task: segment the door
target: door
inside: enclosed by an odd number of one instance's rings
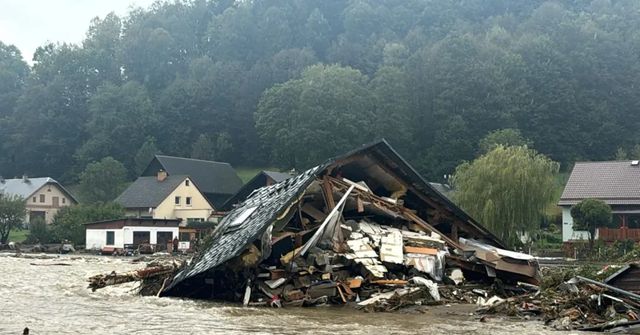
[[[46,222],[45,219],[46,213],[43,211],[30,211],[29,214],[29,222],[32,223],[39,221],[44,222],[42,223]]]
[[[59,197],[54,197],[56,196],[52,197],[52,201],[53,205],[54,208],[58,208],[59,206]]]
[[[150,232],[148,231],[134,231],[133,234],[133,243],[136,247],[137,246],[141,244],[149,244],[150,242]]]
[[[157,232],[157,243],[156,250],[158,251],[162,251],[169,250],[168,247],[168,243],[169,245],[172,241],[173,237],[173,233],[171,232]]]

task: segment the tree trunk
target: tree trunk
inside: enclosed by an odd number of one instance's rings
[[[7,242],[10,230],[6,230],[8,231],[1,231],[0,234],[0,244],[6,244]]]

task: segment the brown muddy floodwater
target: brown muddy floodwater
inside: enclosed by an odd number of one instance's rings
[[[7,254],[0,254],[0,334],[22,334],[23,327],[29,327],[32,334],[272,334],[487,334],[495,335],[508,334],[569,334],[550,330],[538,322],[512,322],[497,317],[481,324],[473,313],[473,306],[438,306],[429,308],[426,314],[413,314],[385,313],[367,314],[349,308],[329,307],[277,309],[252,308],[209,302],[170,298],[142,297],[135,294],[135,283],[109,287],[93,292],[86,288],[89,276],[114,270],[125,271],[142,268],[145,264],[132,264],[130,258],[120,258],[81,256],[62,256],[52,259],[24,258],[11,257]]]

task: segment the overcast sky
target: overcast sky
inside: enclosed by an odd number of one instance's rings
[[[20,49],[24,59],[30,62],[35,49],[48,41],[53,42],[63,42],[78,43],[82,41],[88,29],[91,19],[97,16],[103,18],[112,11],[121,16],[127,15],[131,6],[147,8],[155,0],[0,0],[0,39],[3,43],[16,45]]]

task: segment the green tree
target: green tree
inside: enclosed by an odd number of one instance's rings
[[[371,140],[372,139],[373,109],[371,94],[367,88],[367,77],[355,69],[333,65],[315,65],[306,69],[300,79],[291,80],[267,90],[260,100],[256,114],[256,128],[262,139],[270,146],[274,161],[289,167],[304,168],[318,163],[327,158]]]
[[[97,162],[89,163],[80,175],[79,190],[80,196],[83,202],[89,203],[108,202],[113,200],[124,190],[126,181],[127,173],[126,168],[118,161],[110,157],[106,157]]]
[[[600,227],[606,227],[610,225],[612,221],[612,214],[611,207],[603,201],[598,199],[585,199],[580,202],[571,208],[571,213],[574,223],[574,229],[581,230],[585,230],[589,232],[589,246],[591,250],[593,248],[596,230]]]
[[[69,240],[75,244],[85,244],[85,229],[84,224],[91,222],[105,220],[116,219],[124,217],[124,209],[119,204],[113,203],[100,203],[98,204],[82,204],[75,206],[64,207],[56,214],[52,222],[51,227],[52,234],[55,241]]]
[[[204,134],[200,134],[197,140],[192,144],[191,158],[206,160],[213,160],[215,156],[215,144],[210,137]]]
[[[52,233],[47,224],[42,218],[37,217],[29,222],[29,233],[24,243],[32,244],[43,243],[48,243],[52,242],[53,238]]]
[[[20,197],[4,195],[0,192],[0,244],[6,244],[11,230],[18,228],[23,224],[26,215],[25,200]]]
[[[487,153],[494,149],[499,145],[508,146],[526,146],[531,147],[533,144],[533,142],[523,137],[518,129],[508,128],[493,131],[486,135],[479,143],[479,147],[482,155],[483,154]]]
[[[76,152],[75,156],[80,166],[104,157],[111,156],[135,170],[135,158],[137,148],[142,147],[144,143],[156,130],[159,119],[155,114],[151,100],[145,88],[136,82],[128,82],[122,86],[118,86],[108,83],[99,88],[89,101],[89,109],[91,116],[85,125],[90,137]]]
[[[536,232],[545,213],[545,209],[554,199],[554,189],[555,183],[554,176],[558,171],[559,165],[535,151],[524,146],[517,146],[505,147],[499,144],[495,149],[471,162],[462,164],[458,166],[452,180],[455,191],[455,201],[473,217],[511,246],[518,244],[518,234]]]
[[[620,147],[618,147],[614,155],[614,159],[617,160],[625,160],[629,159],[629,156],[627,152],[624,148]]]
[[[152,161],[156,154],[161,154],[156,145],[156,141],[154,137],[148,137],[147,139],[137,152],[134,158],[135,166],[135,170],[136,176],[141,174],[151,161]]]
[[[22,56],[17,47],[0,42],[0,119],[7,116],[12,112],[24,86],[26,78],[29,73],[29,66],[22,60]]]

